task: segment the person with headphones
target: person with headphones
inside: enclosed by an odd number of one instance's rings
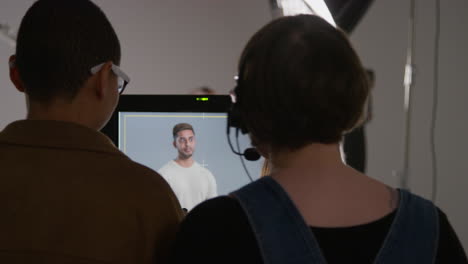
[[[339,145],[345,133],[360,124],[369,92],[369,85],[365,70],[345,34],[317,16],[301,15],[277,19],[266,25],[250,39],[240,58],[238,82],[233,95],[235,100],[229,116],[229,124],[249,134],[253,145],[270,163],[272,173],[228,195],[206,201],[192,210],[183,221],[175,246],[173,263],[393,263],[468,263],[466,255],[445,214],[431,202],[405,190],[392,188],[346,165],[342,160]]]

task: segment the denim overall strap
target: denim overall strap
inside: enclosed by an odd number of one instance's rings
[[[230,194],[237,199],[247,216],[257,240],[263,260],[265,264],[281,264],[326,263],[324,259],[318,244],[311,230],[307,225],[288,195],[278,183],[270,177],[264,177]]]
[[[392,225],[383,245],[378,254],[375,263],[396,263],[403,264],[416,263],[427,264],[435,262],[438,247],[439,231],[439,222],[437,209],[433,203],[420,197],[400,189],[400,200],[396,215]]]

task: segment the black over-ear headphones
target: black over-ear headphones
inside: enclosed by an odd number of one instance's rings
[[[239,83],[239,78],[235,77],[238,83],[231,94],[231,101],[232,101],[230,109],[228,113],[227,126],[227,132],[228,142],[231,149],[233,153],[240,156],[244,156],[246,160],[253,161],[259,160],[261,156],[255,148],[248,148],[242,153],[234,149],[231,142],[230,135],[230,127],[236,128],[236,140],[238,140],[239,129],[243,135],[249,132],[245,124],[242,120],[239,108],[237,102],[238,98],[236,92],[240,90],[238,89]]]

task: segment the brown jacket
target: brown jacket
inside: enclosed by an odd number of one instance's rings
[[[0,263],[166,263],[178,226],[183,214],[177,199],[168,185],[156,172],[132,161],[115,147],[106,136],[89,128],[71,123],[56,121],[41,121],[26,120],[15,122],[7,126],[0,134]]]

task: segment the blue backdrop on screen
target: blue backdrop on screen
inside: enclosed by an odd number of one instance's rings
[[[193,157],[200,164],[210,170],[216,179],[218,188],[218,195],[226,194],[250,182],[240,161],[239,156],[233,154],[228,145],[226,133],[226,124],[227,118],[226,113],[153,113],[131,112],[119,112],[119,148],[132,159],[156,171],[169,161],[177,158],[177,150],[173,145],[172,128],[179,123],[188,123],[192,125],[195,131],[196,145]],[[259,177],[263,161],[263,159],[254,162],[245,161],[251,176],[255,179]],[[241,152],[251,145],[247,135],[240,135],[239,140]],[[232,129],[231,137],[234,148],[236,148],[235,133]]]

